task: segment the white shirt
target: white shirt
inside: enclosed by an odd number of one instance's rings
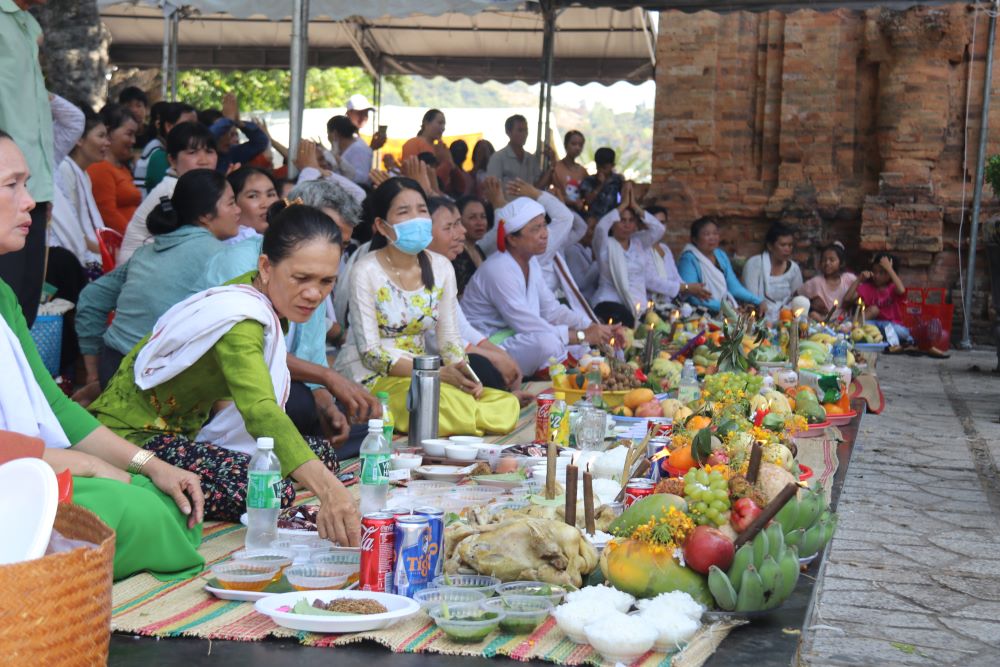
[[[612,302],[621,304],[635,312],[636,304],[640,305],[639,312],[644,313],[651,297],[650,292],[660,293],[666,296],[669,286],[665,278],[661,276],[657,270],[651,250],[636,239],[637,233],[631,237],[629,248],[624,251],[627,264],[628,288],[631,303],[622,304],[622,299],[615,287],[611,274],[608,257],[610,243],[618,243],[612,238],[601,247],[601,253],[598,261],[600,274],[598,287],[592,298],[592,303]]]
[[[659,242],[665,231],[665,226],[653,215],[644,210],[643,221],[647,228],[638,230],[631,239],[649,248]],[[601,248],[610,238],[608,232],[615,223],[621,219],[617,208],[613,208],[600,219],[595,227],[592,242],[592,246],[595,257],[600,257]]]
[[[370,184],[370,173],[372,166],[373,151],[365,142],[359,139],[355,139],[354,142],[343,151],[340,156],[340,160],[343,165],[349,165],[351,173],[344,171],[344,175],[359,185],[365,185]]]
[[[177,182],[177,176],[169,171],[158,185],[149,193],[136,210],[127,226],[117,257],[117,265],[125,264],[138,248],[147,243],[152,242],[152,236],[148,230],[146,221],[149,215],[156,206],[160,204],[160,197],[171,198]]]
[[[488,335],[504,329],[513,329],[517,334],[540,332],[551,333],[568,344],[569,328],[586,329],[591,323],[586,317],[559,303],[552,292],[545,283],[537,257],[532,257],[529,262],[528,281],[517,262],[506,252],[498,252],[487,259],[475,273],[466,288],[461,301],[462,307],[472,326]]]
[[[585,298],[589,301],[596,290],[600,272],[598,263],[594,261],[594,257],[592,249],[579,243],[575,243],[567,248],[564,252],[567,264],[573,277]]]

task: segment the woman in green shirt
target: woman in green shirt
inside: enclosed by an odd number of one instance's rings
[[[91,510],[116,531],[114,577],[119,579],[145,569],[162,578],[193,576],[205,563],[196,550],[201,538],[203,499],[198,476],[164,462],[110,431],[64,394],[46,372],[12,290],[0,280],[0,352],[3,356],[4,383],[0,390],[0,429],[40,438],[47,444],[42,458],[57,472],[69,469],[74,476],[73,502]],[[35,204],[25,187],[29,175],[24,156],[8,135],[0,131],[0,255],[21,250],[32,221],[29,213]]]
[[[335,475],[336,461],[332,448],[304,440],[283,409],[289,382],[282,329],[287,321],[305,323],[328,296],[335,281],[341,253],[341,237],[336,223],[316,208],[294,204],[274,216],[264,236],[257,270],[183,300],[160,317],[153,331],[127,355],[104,393],[89,408],[111,430],[165,459],[200,475],[206,498],[206,515],[213,519],[238,521],[246,506],[248,466],[256,437],[272,437],[284,477],[289,477],[277,491],[284,506],[290,505],[295,496],[292,479],[316,493],[322,505],[317,522],[320,536],[352,547],[359,542],[360,524],[354,500]],[[232,428],[212,428],[215,424],[234,415],[237,422]]]

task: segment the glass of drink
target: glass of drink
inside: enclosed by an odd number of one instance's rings
[[[595,408],[584,408],[579,418],[576,439],[577,447],[582,451],[602,451],[604,447],[604,438],[606,430],[606,412]]]

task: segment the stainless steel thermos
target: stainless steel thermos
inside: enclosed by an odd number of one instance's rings
[[[434,355],[420,355],[414,357],[411,383],[407,397],[407,408],[409,412],[409,427],[408,442],[411,447],[420,447],[423,440],[437,437],[439,425],[440,377],[441,357]]]

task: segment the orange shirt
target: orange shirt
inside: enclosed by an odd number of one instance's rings
[[[117,166],[106,160],[92,164],[86,170],[92,182],[94,199],[106,226],[124,234],[130,220],[142,200],[141,191],[134,185],[132,172],[126,167]]]
[[[438,154],[433,145],[422,137],[416,136],[404,143],[402,149],[402,158],[405,159],[411,156],[417,157],[422,153],[428,152],[433,154],[438,158]],[[450,158],[446,161],[439,158],[439,163],[436,169],[439,181],[443,187],[447,185],[452,166],[452,162]]]

